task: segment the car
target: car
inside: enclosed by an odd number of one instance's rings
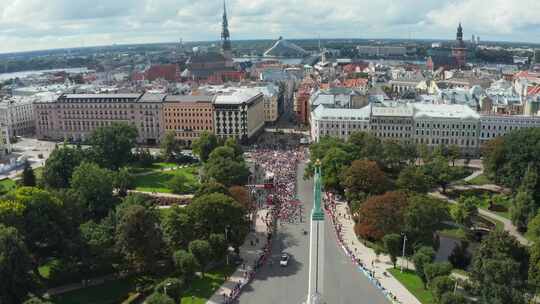
[[[289,259],[289,255],[287,253],[283,253],[281,256],[280,261],[280,266],[285,267],[288,265]]]

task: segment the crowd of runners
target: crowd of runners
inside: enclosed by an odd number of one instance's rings
[[[286,222],[293,223],[296,221],[302,221],[302,208],[300,203],[296,196],[296,183],[297,167],[298,163],[304,159],[304,153],[302,149],[273,150],[267,149],[258,149],[250,151],[251,158],[256,162],[256,167],[265,173],[266,180],[264,182],[272,185],[267,194],[268,211],[263,219],[267,226],[266,242],[259,255],[249,270],[244,264],[244,278],[234,286],[229,294],[223,294],[223,303],[234,303],[240,294],[243,287],[251,281],[256,273],[267,261],[271,254],[272,238],[279,218],[280,223]]]
[[[357,265],[364,275],[366,275],[373,285],[377,287],[392,303],[397,304],[401,304],[401,303],[394,294],[385,288],[375,276],[375,271],[367,266],[357,255],[355,251],[351,250],[343,240],[342,225],[340,222],[340,218],[349,217],[351,216],[347,214],[337,214],[336,209],[336,203],[337,201],[335,197],[332,193],[325,193],[324,195],[325,209],[332,219],[332,223],[337,236],[337,240],[339,244],[344,250],[348,257],[350,257],[353,263]]]

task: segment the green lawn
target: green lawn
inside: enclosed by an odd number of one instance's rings
[[[492,184],[493,182],[487,178],[488,177],[483,174],[480,175],[468,181],[467,180],[467,184],[474,185],[479,185]]]
[[[402,274],[399,269],[389,269],[389,272],[415,296],[421,303],[426,304],[430,304],[434,303],[434,299],[432,293],[428,290],[424,289],[423,284],[420,278],[414,272],[409,270],[404,270]]]
[[[207,301],[224,282],[225,275],[229,276],[236,270],[231,266],[225,266],[220,268],[217,268],[205,274],[204,278],[197,278],[185,292],[181,302],[183,304],[205,304]]]
[[[179,165],[175,163],[163,162],[159,162],[157,163],[153,163],[152,165],[148,166],[143,166],[135,165],[130,167],[131,171],[134,173],[155,172],[157,172],[165,168],[170,168],[178,166]]]
[[[135,288],[135,280],[132,278],[126,278],[113,281],[110,281],[104,284],[99,285],[77,290],[53,297],[52,302],[56,304],[117,304],[128,298],[130,292],[134,292]]]
[[[16,188],[16,183],[14,180],[7,178],[6,179],[0,180],[0,188],[5,191],[9,191],[15,188]]]
[[[146,175],[136,176],[135,181],[135,189],[139,191],[153,192],[168,193],[172,193],[167,184],[172,178],[175,174],[182,174],[186,176],[189,183],[194,184],[198,184],[198,176],[197,176],[199,168],[198,166],[193,166],[189,167],[181,168],[177,170],[165,171],[157,171],[153,173]]]
[[[440,228],[437,231],[440,236],[443,236],[459,240],[467,240],[467,238],[465,232],[461,228],[445,224],[442,224]]]
[[[43,278],[48,279],[50,278],[50,271],[51,269],[54,265],[59,263],[59,260],[57,259],[52,259],[47,262],[39,267],[38,269],[39,273]]]
[[[501,211],[489,210],[489,205],[488,201],[484,200],[482,200],[482,202],[479,207],[480,208],[490,212],[494,213],[507,219],[510,219],[510,208],[512,204],[512,200],[509,200],[511,199],[503,201],[501,199],[502,205],[497,205],[498,210],[502,210]]]

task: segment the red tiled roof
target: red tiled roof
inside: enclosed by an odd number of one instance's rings
[[[528,87],[527,92],[527,94],[528,96],[533,95],[539,95],[540,93],[540,85],[536,85],[538,86],[534,86]]]
[[[152,65],[146,72],[146,77],[149,81],[153,81],[159,78],[161,78],[170,81],[178,81],[179,70],[177,65],[175,64],[165,64],[163,65]]]

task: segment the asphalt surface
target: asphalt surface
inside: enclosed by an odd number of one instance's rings
[[[303,181],[304,165],[300,165],[298,177],[298,195],[304,206],[303,222],[287,223],[278,226],[278,235],[273,239],[272,262],[265,265],[257,274],[253,282],[245,287],[237,303],[244,304],[299,304],[304,302],[307,296],[309,263],[309,236],[303,234],[303,230],[309,230],[309,217],[313,204],[313,181]],[[389,303],[384,297],[352,263],[349,259],[337,245],[336,237],[330,222],[327,222],[325,238],[325,255],[323,297],[327,304],[385,304]],[[288,267],[279,267],[279,258],[282,251],[286,252],[291,256]]]

